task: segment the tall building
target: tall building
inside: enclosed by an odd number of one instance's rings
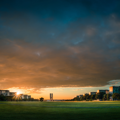
[[[9,90],[0,90],[0,95],[9,96],[10,94]]]
[[[50,100],[53,101],[53,93],[50,93]]]
[[[119,93],[120,95],[120,86],[111,86],[110,88],[109,86],[109,91],[112,95],[114,93]]]

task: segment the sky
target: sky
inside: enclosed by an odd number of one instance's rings
[[[76,96],[88,92],[97,91],[97,89],[109,89],[109,86],[114,85],[120,85],[120,6],[120,0],[0,0],[0,89],[8,89],[11,91],[19,91],[19,92],[32,95],[32,97],[37,98],[44,97],[45,99],[49,99],[49,94],[53,92],[53,99],[71,99]]]

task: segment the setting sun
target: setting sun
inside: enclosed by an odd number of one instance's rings
[[[21,94],[19,93],[21,92],[17,92],[17,95]]]

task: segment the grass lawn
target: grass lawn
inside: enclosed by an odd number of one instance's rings
[[[85,120],[120,120],[120,101],[113,101],[107,102],[109,101],[104,102],[104,101],[102,102],[0,102],[0,120],[34,120],[38,119],[45,120],[74,120],[78,119]]]

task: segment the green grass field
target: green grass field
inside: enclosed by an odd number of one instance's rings
[[[120,101],[108,101],[105,102],[103,101],[99,102],[0,102],[0,120],[39,120],[74,120],[78,119],[85,120],[120,120]]]

